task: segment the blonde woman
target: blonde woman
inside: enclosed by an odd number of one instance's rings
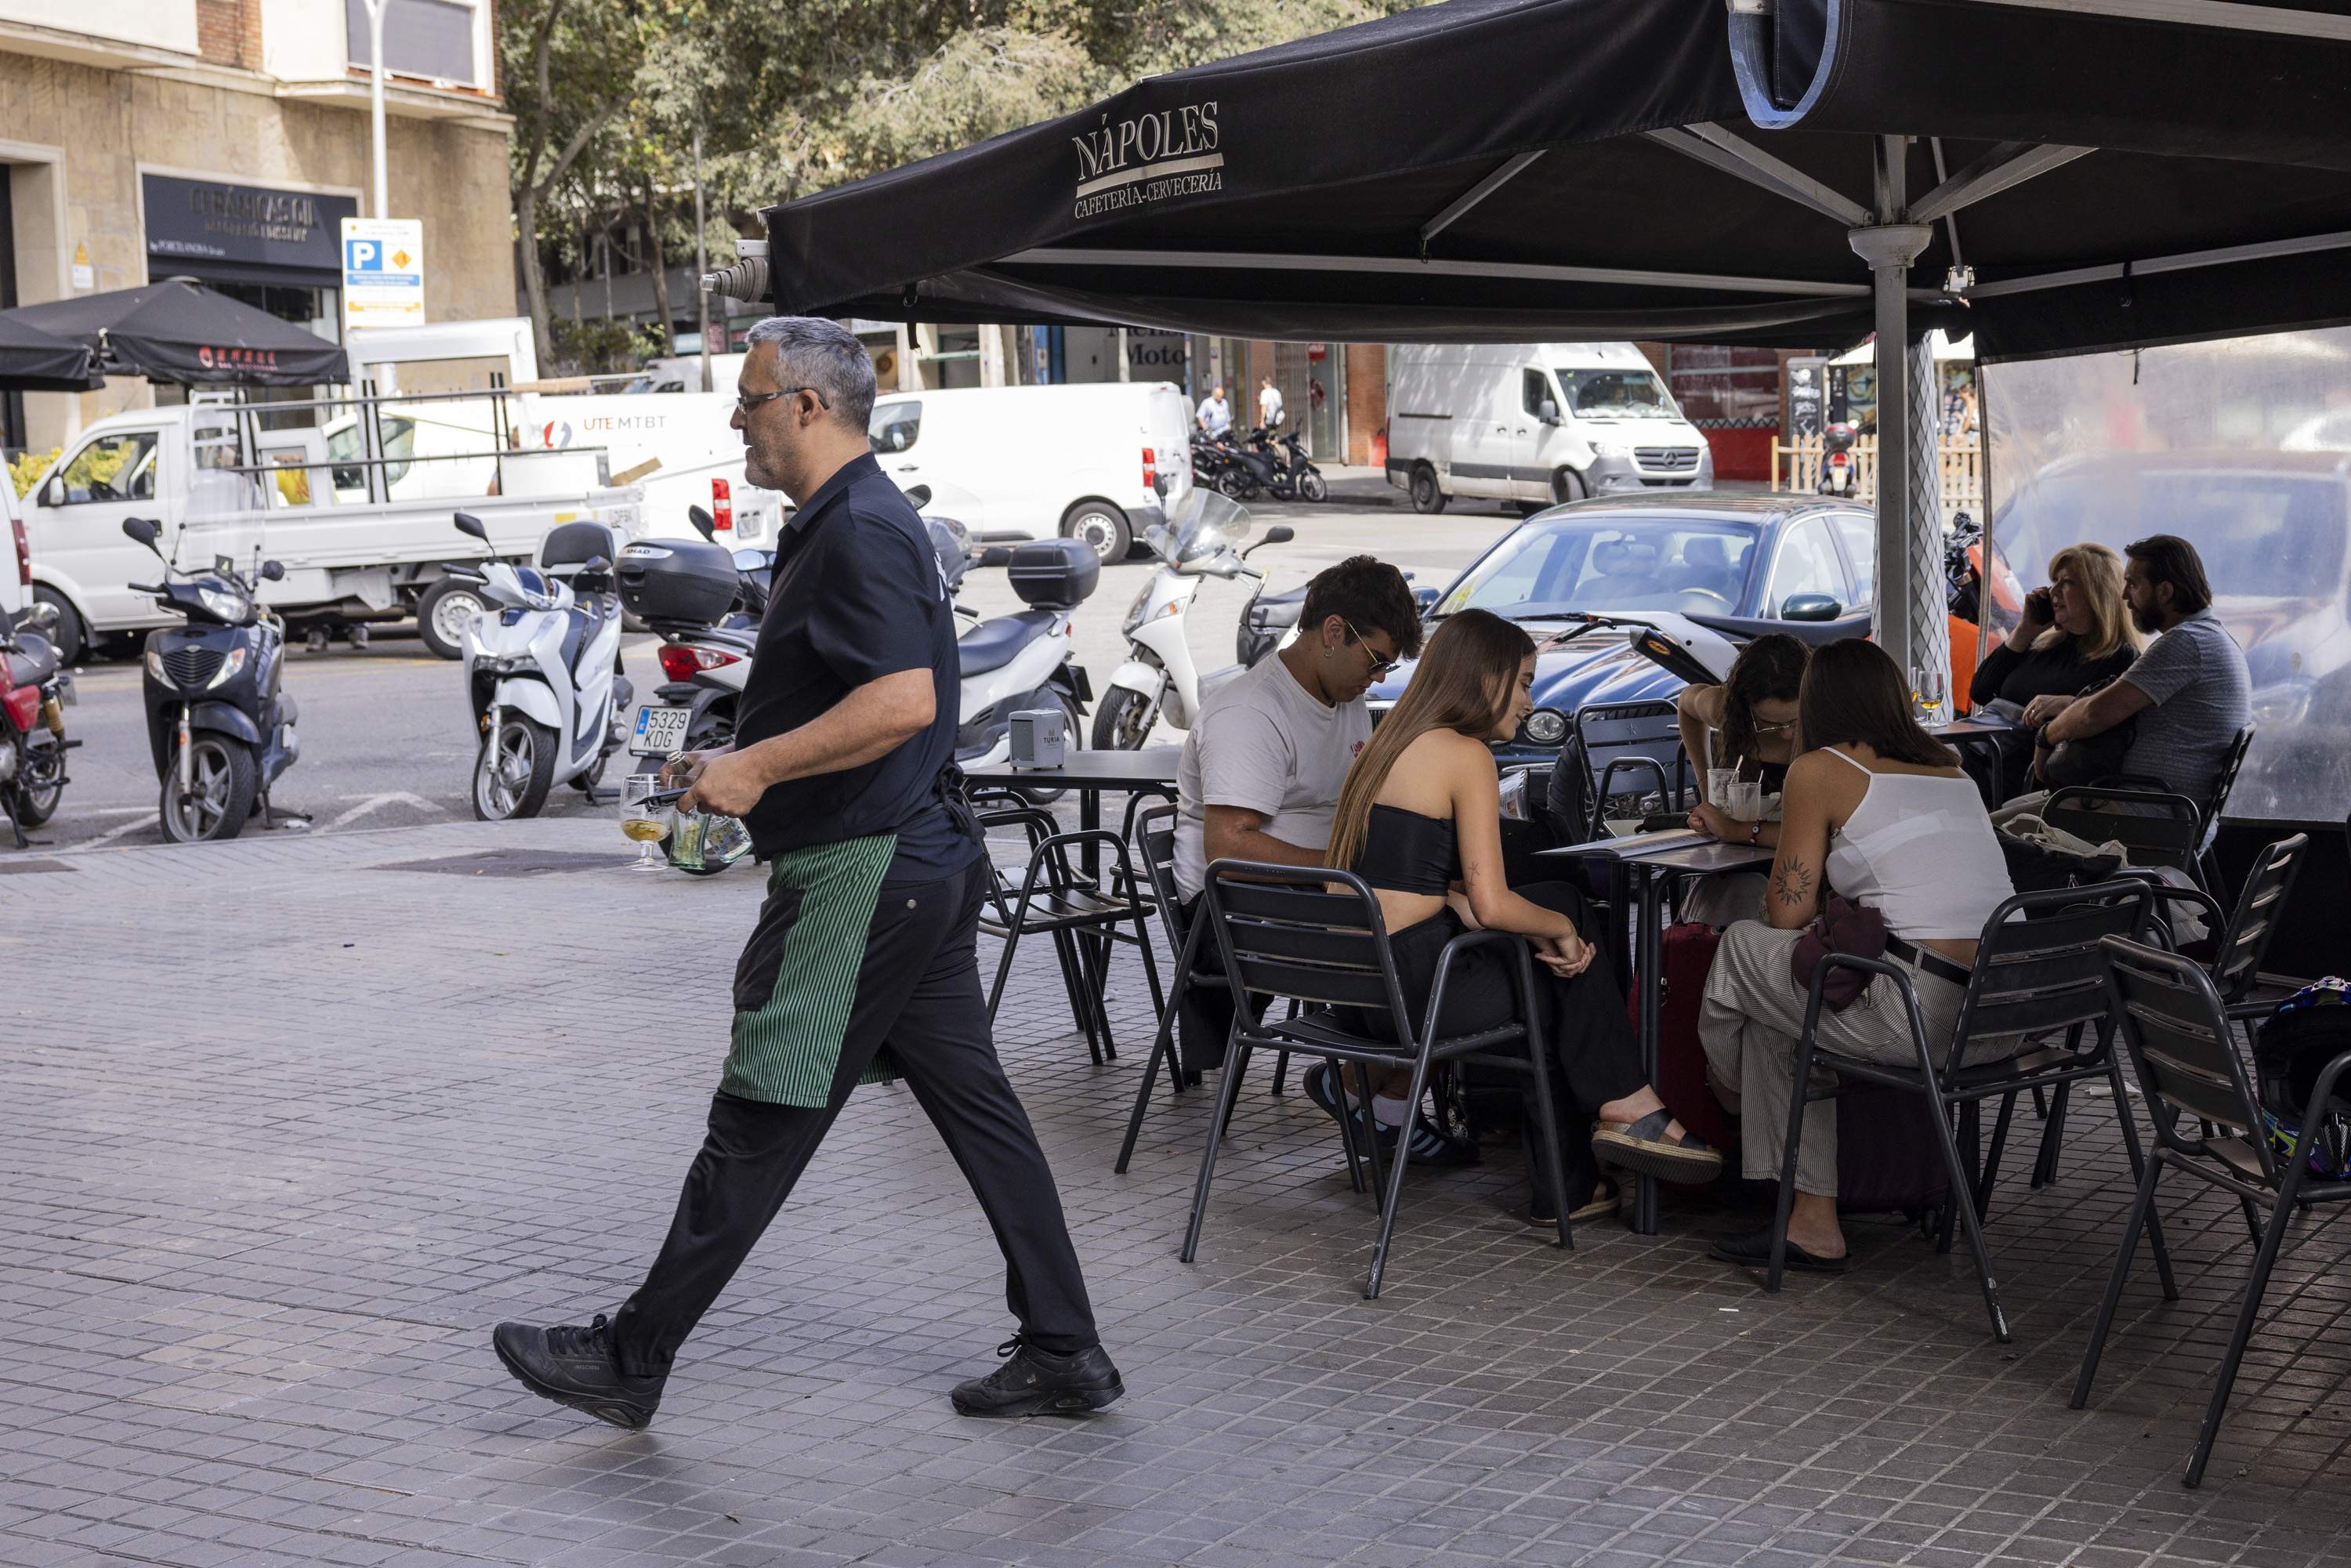
[[[1970,698],[1978,710],[1995,700],[2011,706],[2009,716],[2036,728],[2061,705],[2039,699],[2067,698],[2119,675],[2134,663],[2146,640],[2134,624],[2124,599],[2122,561],[2109,547],[2085,542],[2059,551],[2049,563],[2050,585],[2028,594],[2017,628],[1977,668],[1970,683]],[[2029,788],[2032,748],[2030,734],[2020,734],[2003,747],[1999,795],[2004,800]]]
[[[1489,743],[1510,738],[1531,709],[1536,647],[1517,624],[1474,609],[1445,617],[1428,642],[1408,688],[1352,766],[1334,814],[1330,863],[1353,870],[1374,887],[1388,928],[1405,1003],[1417,1016],[1426,1006],[1441,951],[1464,929],[1493,929],[1525,936],[1536,959],[1532,1044],[1547,1051],[1562,1128],[1597,1122],[1590,1139],[1565,1137],[1567,1199],[1571,1218],[1591,1218],[1614,1207],[1615,1195],[1600,1187],[1594,1159],[1678,1183],[1709,1182],[1720,1170],[1720,1155],[1674,1122],[1645,1076],[1622,993],[1585,937],[1582,895],[1563,883],[1510,889],[1503,875],[1497,767]],[[1516,1018],[1515,960],[1491,946],[1474,949],[1454,968],[1438,1028],[1448,1035],[1495,1027]],[[1395,1071],[1376,1090],[1373,1111],[1385,1142],[1413,1112],[1392,1098],[1408,1092],[1409,1071]],[[1336,1072],[1324,1063],[1306,1075],[1309,1095],[1334,1116],[1362,1113],[1346,1107]],[[1542,1190],[1540,1160],[1529,1161],[1536,1184],[1527,1218],[1537,1226],[1554,1223],[1554,1196]],[[1351,1022],[1384,1032],[1387,1020],[1357,1014]]]

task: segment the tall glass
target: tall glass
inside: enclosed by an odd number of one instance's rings
[[[639,845],[639,856],[626,869],[636,872],[656,872],[664,869],[664,860],[653,846],[666,837],[671,828],[668,809],[651,806],[646,802],[660,789],[661,779],[658,773],[628,775],[622,784],[622,831]]]
[[[1931,727],[1944,724],[1946,716],[1946,676],[1941,669],[1918,668],[1912,670],[1910,677],[1912,695],[1922,725]]]

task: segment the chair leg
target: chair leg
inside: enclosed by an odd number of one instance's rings
[[[2114,1057],[2109,1044],[2109,1076],[2126,1153],[2135,1179],[2140,1176],[2146,1167],[2161,1162],[2141,1147],[2136,1118],[2123,1088],[2120,1061]],[[2159,1214],[2151,1207],[2146,1218],[2147,1233],[2165,1301],[2178,1301],[2179,1296],[2168,1248],[2161,1228]]]
[[[2011,1092],[2003,1097],[1985,1157],[1982,1176],[1975,1195],[1979,1215],[1988,1218],[1990,1199],[1996,1181],[2010,1131],[2016,1095]]]
[[[1291,1053],[1285,1050],[1279,1052],[1270,1090],[1271,1094],[1278,1096],[1284,1094],[1286,1077]]]
[[[1372,1107],[1374,1095],[1367,1065],[1360,1061],[1354,1063],[1365,1145],[1365,1155],[1370,1167],[1371,1185],[1374,1190],[1384,1186],[1384,1160],[1377,1134],[1377,1122]],[[1407,1139],[1400,1136],[1399,1146]]]
[[[1228,1043],[1226,1070],[1228,1077],[1237,1081],[1245,1078],[1251,1053],[1249,1047]],[[1223,1130],[1228,1133],[1237,1101],[1237,1095],[1224,1100],[1222,1112]]]
[[[1799,1039],[1795,1054],[1792,1096],[1765,1287],[1767,1292],[1775,1293],[1780,1290],[1784,1270],[1788,1231],[1795,1192],[1794,1186],[1804,1114],[1809,1104],[1810,1070],[1813,1046],[1809,1039]]]
[[[1053,934],[1077,1029],[1085,1035],[1092,1064],[1099,1066],[1105,1062],[1095,1012],[1087,998],[1087,964],[1080,944],[1073,933],[1059,929]]]
[[[2163,1162],[2149,1159],[2140,1179],[2109,1281],[2080,1367],[2068,1407],[2078,1410],[2085,1406],[2144,1223],[2153,1210],[2155,1191]]]
[[[1409,1128],[1399,1138],[1395,1156],[1387,1173],[1386,1190],[1382,1206],[1378,1235],[1373,1254],[1365,1300],[1378,1299],[1402,1193],[1411,1142]],[[1424,1044],[1415,1061],[1407,1104],[1416,1107],[1426,1084],[1430,1063],[1427,1045]]]
[[[1574,1246],[1565,1198],[1562,1145],[1551,1088],[1550,1070],[1543,1043],[1529,1030],[1528,1053],[1532,1071],[1533,1092],[1544,1174],[1556,1207],[1558,1246],[1573,1251]]]
[[[1086,962],[1087,1000],[1101,1031],[1103,1055],[1107,1061],[1116,1061],[1117,1052],[1107,1009],[1106,996],[1110,963],[1114,945],[1110,936],[1079,933],[1076,937]]]
[[[2042,1186],[2048,1186],[2056,1182],[2064,1127],[2069,1108],[2072,1082],[2057,1085],[2052,1098],[2051,1111],[2044,1131],[2039,1162]],[[2127,1106],[2117,1106],[2117,1114],[2126,1113]]]
[[[2045,1121],[2049,1113],[2049,1105],[2046,1094],[2043,1087],[2035,1086],[2032,1091],[2035,1118]]]
[[[1958,1104],[1959,1145],[1970,1176],[1967,1190],[1971,1203],[1981,1218],[1989,1197],[1982,1145],[1980,1101],[1967,1101]]]
[[[1162,1061],[1169,1066],[1172,1094],[1180,1094],[1182,1073],[1175,1057],[1174,1034],[1176,1011],[1172,1004],[1163,1009],[1146,1065],[1113,1171],[1123,1176],[1127,1171]],[[1187,980],[1179,976],[1176,996],[1180,998]]]
[[[1984,1300],[1997,1343],[2008,1343],[2011,1338],[1998,1294],[1988,1248],[1974,1204],[1967,1199],[1974,1180],[1966,1166],[1952,1130],[1949,1103],[1930,1078],[1928,1091],[1950,1180],[1952,1198],[1949,1207],[1957,1211],[1974,1256]]]
[[[2238,1316],[2230,1345],[2219,1372],[2213,1394],[2201,1425],[2198,1441],[2183,1478],[2183,1485],[2191,1489],[2200,1484],[2239,1368],[2293,1213],[2296,1183],[2290,1173],[2273,1209]]]
[[[1021,931],[1018,917],[1007,921],[998,967],[987,999],[987,1013],[991,1028],[995,1021],[1003,991],[1008,981]]]
[[[1228,1040],[1228,1070],[1219,1089],[1219,1103],[1209,1123],[1186,1238],[1178,1257],[1186,1264],[1194,1261],[1203,1222],[1216,1161],[1241,1076],[1235,1069],[1237,1051],[1234,1041]]]
[[[1323,1058],[1338,1082],[1343,1113],[1339,1119],[1340,1133],[1352,1188],[1357,1195],[1369,1191],[1364,1174],[1363,1160],[1356,1143],[1354,1124],[1352,1116],[1344,1113],[1345,1086],[1343,1066],[1334,1058]]]

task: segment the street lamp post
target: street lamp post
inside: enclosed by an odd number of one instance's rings
[[[362,0],[368,14],[370,37],[371,76],[371,99],[372,185],[372,216],[380,220],[389,216],[386,161],[385,76],[383,34],[384,10],[390,0]]]
[[[700,347],[700,389],[706,393],[714,389],[710,341],[710,291],[708,281],[701,131],[697,126],[693,136],[696,251],[695,271],[697,282]]]

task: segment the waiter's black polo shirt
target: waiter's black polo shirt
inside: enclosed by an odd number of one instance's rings
[[[980,844],[946,808],[943,775],[953,761],[961,683],[953,614],[925,528],[916,511],[868,453],[848,463],[800,507],[780,538],[771,591],[737,721],[737,748],[799,728],[831,708],[856,687],[910,668],[931,671],[936,711],[930,727],[888,754],[854,768],[772,785],[745,821],[761,859],[809,846],[885,833],[899,836],[887,882],[930,881],[952,875],[977,858]]]

